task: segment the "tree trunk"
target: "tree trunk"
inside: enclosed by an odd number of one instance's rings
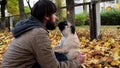
[[[83,12],[87,12],[87,5],[83,5]],[[83,0],[83,3],[87,2],[87,0]]]
[[[56,2],[55,2],[57,7],[58,13],[57,11],[58,19],[59,21],[63,20],[63,17],[65,13],[64,9],[61,9],[61,8],[63,5],[63,3],[66,3],[62,0],[56,0]]]
[[[5,6],[7,2],[6,0],[2,0],[1,7],[1,20],[0,25],[0,29],[5,29],[6,25],[5,27],[6,24],[5,23]]]
[[[75,11],[73,10],[75,10],[74,6],[71,5],[74,5],[74,0],[66,0],[67,12],[67,20],[75,26]]]
[[[19,2],[19,6],[20,16],[20,20],[26,19],[25,18],[25,12],[24,7],[23,0],[18,0]]]

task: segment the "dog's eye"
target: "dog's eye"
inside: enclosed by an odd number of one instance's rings
[[[64,22],[64,25],[68,25],[68,23],[66,22]]]
[[[66,25],[67,25],[67,23],[63,24]]]

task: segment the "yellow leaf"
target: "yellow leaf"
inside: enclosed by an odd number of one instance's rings
[[[116,60],[120,59],[120,49],[116,47],[117,48],[115,48],[112,50],[114,59]]]
[[[108,42],[107,42],[103,44],[105,45],[103,46],[107,47],[111,44]]]
[[[111,39],[108,40],[109,43],[115,43],[115,40],[111,38]]]
[[[120,61],[119,60],[115,60],[111,62],[111,65],[114,66],[119,66],[120,65]]]
[[[97,45],[95,47],[96,50],[101,50],[101,46]]]

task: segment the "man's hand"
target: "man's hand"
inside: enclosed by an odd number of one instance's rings
[[[85,58],[86,58],[85,54],[82,52],[80,52],[77,57],[77,58],[80,62],[81,64],[85,62]]]

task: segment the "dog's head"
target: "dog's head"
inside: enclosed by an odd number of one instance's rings
[[[63,35],[66,36],[69,34],[75,34],[75,28],[72,24],[67,21],[63,21],[59,23],[58,26]]]

